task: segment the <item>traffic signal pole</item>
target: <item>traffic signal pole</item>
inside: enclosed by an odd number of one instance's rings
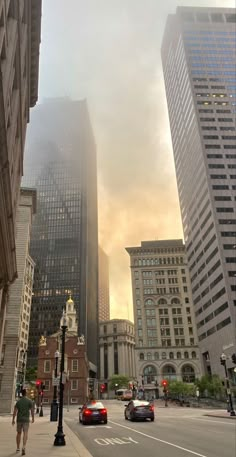
[[[228,374],[227,370],[226,361],[227,358],[225,354],[223,352],[220,358],[221,365],[225,366],[224,367],[225,373],[226,387],[227,397],[228,395],[229,408],[230,416],[235,416],[236,414],[234,410],[232,398],[230,386]]]

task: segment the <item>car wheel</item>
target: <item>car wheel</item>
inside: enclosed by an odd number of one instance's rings
[[[107,424],[107,419],[103,421],[105,423],[103,424]]]
[[[126,412],[125,414],[124,417],[125,415],[125,420],[129,420],[128,419]]]
[[[82,420],[82,424],[85,425],[88,423],[84,420]]]
[[[136,420],[135,419],[133,415],[130,415],[130,420],[132,421]]]
[[[152,423],[154,420],[154,418],[151,418]]]

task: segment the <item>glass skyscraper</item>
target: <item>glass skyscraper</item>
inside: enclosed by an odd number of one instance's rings
[[[236,191],[236,133],[235,124],[236,102],[235,46],[236,28],[236,9],[179,7],[174,15],[168,17],[162,45],[162,59],[178,187],[183,227],[189,265],[200,350],[203,358],[206,372],[222,374],[220,363],[220,356],[223,350],[228,357],[228,366],[233,376],[232,353],[236,352],[235,338],[236,316]]]
[[[50,335],[58,330],[63,307],[71,292],[78,314],[78,333],[85,336],[88,357],[91,364],[91,370],[95,372],[98,365],[98,259],[96,152],[85,101],[78,102],[62,99],[54,99],[40,105],[32,117],[32,125],[27,144],[27,149],[33,162],[26,161],[24,181],[30,186],[37,189],[37,213],[33,222],[30,253],[36,264],[31,316],[28,355],[29,364],[33,365],[37,357],[39,339],[41,335]]]

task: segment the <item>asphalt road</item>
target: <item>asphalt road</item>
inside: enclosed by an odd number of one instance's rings
[[[236,457],[236,421],[228,419],[220,419],[203,416],[205,411],[186,408],[155,408],[155,422],[132,422],[124,420],[124,403],[113,401],[107,401],[103,403],[108,408],[108,425],[81,425],[78,420],[78,409],[65,416],[66,423],[89,451],[93,457],[187,457],[193,456],[204,457]]]

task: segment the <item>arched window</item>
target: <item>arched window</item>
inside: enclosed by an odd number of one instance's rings
[[[165,365],[162,370],[162,374],[164,379],[168,379],[170,381],[176,380],[176,372],[175,368],[171,365]]]
[[[188,304],[189,302],[189,298],[187,297],[185,297],[185,303]]]
[[[143,345],[143,340],[139,340],[139,346],[142,347]]]
[[[182,368],[182,378],[183,382],[189,383],[193,383],[195,380],[195,373],[194,368],[190,365],[184,365]]]
[[[189,354],[186,350],[184,353],[184,358],[187,359],[189,358]]]
[[[139,355],[139,359],[142,360],[144,360],[144,353],[140,353]]]
[[[170,351],[169,356],[170,359],[174,359],[174,354],[175,353],[171,352]]]
[[[149,351],[147,354],[147,360],[152,360],[152,355]]]
[[[166,305],[167,303],[167,301],[163,298],[162,298],[158,300],[158,304],[161,305],[162,304]]]
[[[159,353],[157,352],[154,353],[154,358],[155,360],[159,360]]]
[[[177,359],[181,359],[181,352],[177,352]]]
[[[166,358],[166,352],[162,352],[162,356],[161,354],[163,360],[167,359]]]
[[[145,367],[143,373],[144,374],[146,383],[149,384],[156,380],[157,372],[156,367],[153,366],[153,365],[149,365]]]
[[[179,299],[175,297],[176,298],[172,298],[171,303],[172,304],[180,304],[180,300]]]
[[[194,350],[191,355],[192,355],[192,359],[196,359],[196,352]]]
[[[149,299],[145,301],[145,305],[152,305],[150,306],[154,305],[154,303],[152,299]]]

